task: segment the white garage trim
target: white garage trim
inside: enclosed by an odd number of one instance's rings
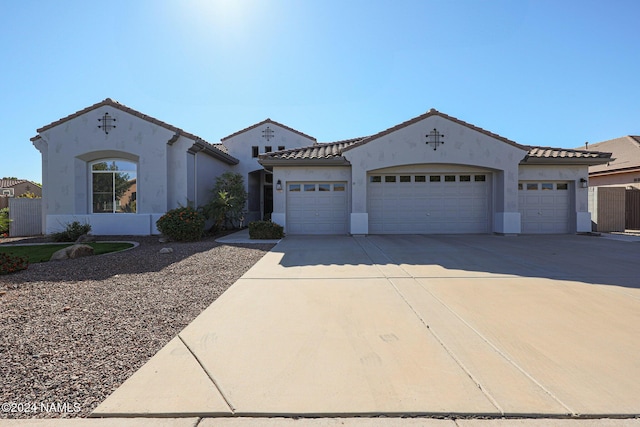
[[[427,234],[484,233],[490,232],[491,190],[491,174],[487,172],[432,172],[410,173],[401,172],[393,174],[373,173],[368,174],[367,197],[369,220],[369,234]]]
[[[522,234],[554,234],[571,232],[570,225],[570,219],[572,191],[572,185],[568,182],[538,181],[520,181],[518,185],[519,203],[522,225]]]
[[[348,234],[348,189],[347,182],[333,182],[286,182],[287,202],[287,211],[286,230],[288,234]]]

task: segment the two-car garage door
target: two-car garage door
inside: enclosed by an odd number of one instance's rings
[[[369,232],[373,234],[433,234],[466,233],[488,233],[490,229],[490,174],[482,173],[445,173],[423,174],[369,174],[367,191],[369,222]]]

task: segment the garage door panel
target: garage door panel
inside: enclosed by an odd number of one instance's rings
[[[346,182],[301,182],[299,183],[287,183],[287,233],[292,234],[348,234],[347,194],[346,189]],[[290,191],[298,188],[302,191]]]
[[[519,186],[519,208],[521,215],[521,226],[522,233],[529,234],[551,234],[568,233],[570,230],[570,194],[568,183],[564,182],[557,183],[525,182],[521,182]]]
[[[468,181],[455,174],[443,174],[439,175],[426,175],[425,182],[416,181],[415,175],[411,175],[411,182],[400,182],[399,175],[394,182],[387,182],[383,176],[377,183],[369,179],[368,194],[369,232],[386,234],[393,233],[404,234],[483,233],[489,232],[489,181],[477,182],[467,176]],[[445,181],[445,175],[454,176],[456,181]]]

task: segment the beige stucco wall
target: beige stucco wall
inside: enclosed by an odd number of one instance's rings
[[[366,190],[368,173],[374,170],[405,165],[457,165],[478,167],[492,172],[493,178],[494,232],[505,233],[518,233],[520,224],[517,193],[518,165],[527,151],[460,124],[439,116],[431,116],[343,153],[344,157],[352,164],[353,187],[352,192],[352,233],[366,233],[368,228]],[[426,145],[426,136],[434,128],[443,135],[444,144],[434,150],[432,144]]]
[[[632,172],[620,173],[598,176],[589,176],[589,186],[593,187],[606,186],[619,186],[640,188],[640,182],[634,182],[634,179],[640,180],[640,171],[636,171]]]

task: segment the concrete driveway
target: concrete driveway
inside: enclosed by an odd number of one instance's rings
[[[95,410],[94,416],[265,416],[402,415],[575,416],[640,416],[640,244],[586,236],[466,236],[287,237]]]

